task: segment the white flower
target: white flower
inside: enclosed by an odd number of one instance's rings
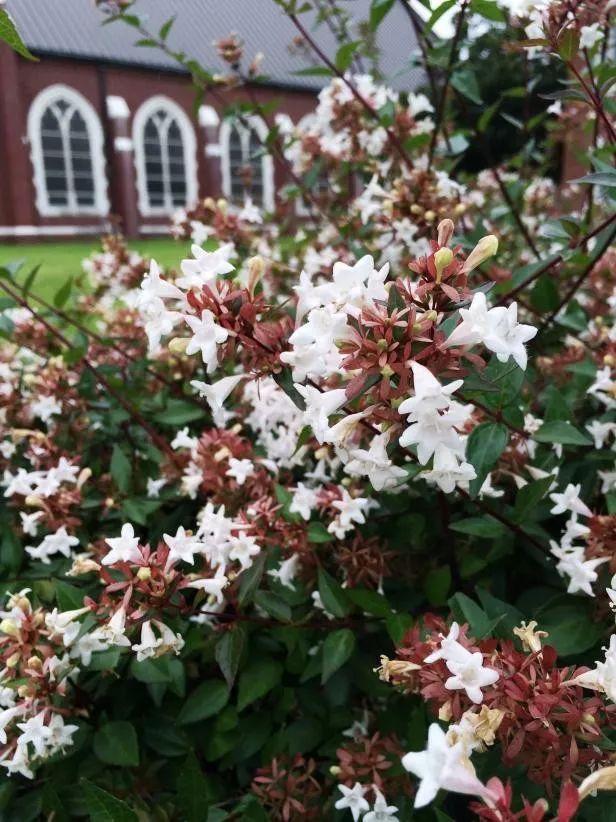
[[[483,667],[483,654],[479,652],[471,653],[467,651],[463,659],[453,658],[446,660],[447,669],[454,675],[446,680],[445,687],[449,690],[465,690],[466,694],[476,705],[483,701],[483,695],[481,688],[494,684],[499,678],[498,672],[493,669]]]
[[[384,796],[378,788],[374,788],[376,798],[372,810],[363,817],[363,822],[398,822],[398,817],[395,815],[398,810],[396,806],[389,806]]]
[[[237,484],[240,486],[244,485],[246,479],[255,474],[255,466],[251,459],[237,459],[232,456],[229,460],[229,466],[224,475],[231,477],[236,480]]]
[[[491,326],[490,331],[483,341],[487,348],[496,354],[499,361],[505,363],[511,356],[521,369],[525,370],[527,366],[527,353],[524,344],[536,336],[538,330],[535,326],[517,323],[517,303],[513,302],[504,312],[498,322]],[[492,313],[499,309],[491,309]]]
[[[460,628],[458,622],[452,622],[447,638],[441,635],[440,647],[427,656],[424,660],[425,664],[430,664],[439,660],[458,659],[463,659],[465,655],[469,653],[458,641],[460,633]]]
[[[50,637],[62,637],[63,643],[66,647],[70,646],[75,640],[81,628],[81,624],[74,621],[79,617],[90,611],[91,610],[87,607],[59,613],[57,607],[45,615],[45,624],[50,633]]]
[[[328,417],[337,411],[346,402],[346,393],[344,389],[336,389],[328,391],[320,391],[312,386],[295,383],[295,387],[304,399],[306,406],[304,413],[304,421],[306,425],[310,426],[318,442],[322,444],[329,429]]]
[[[354,822],[357,822],[362,812],[369,810],[369,802],[363,797],[367,789],[358,782],[351,789],[344,785],[339,785],[338,788],[343,795],[342,798],[336,801],[335,806],[336,810],[350,809]]]
[[[461,308],[459,311],[462,321],[454,330],[446,342],[446,346],[470,346],[482,342],[488,349],[496,354],[499,361],[505,362],[512,356],[521,369],[525,369],[527,364],[527,356],[524,344],[533,338],[538,331],[535,327],[517,323],[517,303],[512,303],[508,308],[498,307],[488,309],[486,297],[482,291],[474,295],[471,305],[468,309]]]
[[[30,404],[30,409],[33,415],[40,418],[43,422],[47,423],[51,417],[62,413],[62,407],[60,402],[53,396],[45,396]]]
[[[214,576],[215,577],[197,579],[189,583],[188,587],[203,591],[209,596],[214,598],[218,604],[224,603],[223,591],[229,581],[225,574],[225,570],[223,565],[219,565]]]
[[[229,559],[239,561],[244,571],[252,565],[252,557],[256,556],[261,551],[260,547],[256,542],[255,537],[241,532],[238,536],[231,537],[229,541],[230,544]]]
[[[20,512],[21,523],[24,534],[35,537],[38,531],[37,521],[43,516],[43,511],[37,511],[32,513]]]
[[[156,261],[152,259],[150,265],[149,272],[144,275],[140,288],[147,298],[158,298],[160,301],[168,298],[184,301],[184,295],[178,287],[162,279],[160,275],[160,270]]]
[[[162,644],[162,637],[156,637],[153,630],[151,620],[145,620],[141,628],[140,642],[132,645],[132,650],[136,652],[137,656],[137,661],[141,661],[156,656],[158,650]]]
[[[353,523],[361,524],[365,523],[365,515],[369,502],[367,498],[358,497],[352,498],[346,488],[342,488],[342,499],[333,501],[332,506],[339,511],[337,517],[332,521],[328,527],[328,532],[333,533],[338,539],[342,539],[348,530],[353,529]]]
[[[604,692],[612,702],[616,702],[616,634],[611,636],[609,647],[605,651],[605,661],[596,661],[596,668],[580,675],[571,681],[582,686]]]
[[[243,207],[238,215],[239,218],[253,224],[259,224],[263,223],[263,218],[260,210],[249,197],[245,199]]]
[[[168,534],[163,534],[163,539],[169,549],[168,564],[178,561],[183,561],[194,565],[194,555],[201,551],[202,546],[198,539],[192,535],[188,535],[182,525],[177,530],[175,537]]]
[[[462,386],[464,380],[456,380],[443,387],[437,379],[425,366],[413,361],[411,365],[414,385],[414,396],[404,400],[398,408],[398,414],[407,415],[409,421],[416,421],[424,414],[446,409],[451,405],[451,394]]]
[[[72,736],[80,727],[76,725],[66,725],[63,718],[60,714],[54,713],[51,718],[48,725],[49,733],[47,740],[48,749],[48,754],[54,753],[59,750],[63,749],[67,746],[73,744]]]
[[[229,336],[229,332],[216,323],[212,312],[207,309],[202,312],[201,318],[186,315],[184,319],[193,333],[186,348],[186,353],[190,355],[200,352],[208,373],[214,372],[218,364],[217,345],[224,343]]]
[[[79,540],[75,537],[68,534],[65,526],[61,526],[55,533],[46,535],[38,547],[30,546],[25,547],[26,552],[34,559],[39,559],[45,564],[49,564],[51,555],[59,553],[68,558],[71,556],[71,548],[79,544]]]
[[[125,630],[126,612],[124,607],[120,607],[115,612],[110,619],[108,623],[97,629],[95,634],[108,644],[123,647],[131,646],[131,642],[125,635]]]
[[[37,756],[44,757],[46,753],[47,743],[51,732],[49,726],[45,725],[45,712],[44,710],[22,723],[17,723],[17,727],[22,731],[19,741],[19,745],[24,746],[31,743]]]
[[[147,480],[146,493],[149,498],[159,498],[160,491],[168,481],[163,477],[157,479],[155,478],[148,478]]]
[[[98,652],[108,650],[109,644],[99,631],[93,631],[84,635],[79,638],[70,649],[70,658],[79,658],[82,665],[87,667],[91,662],[92,654]]]
[[[306,522],[310,519],[312,511],[315,507],[317,503],[318,495],[317,491],[308,487],[299,481],[296,488],[292,490],[292,500],[289,507],[289,513],[298,513]]]
[[[593,596],[592,583],[596,582],[598,575],[595,569],[605,562],[609,561],[609,557],[598,558],[586,560],[584,554],[584,548],[580,546],[571,546],[567,548],[560,547],[555,542],[550,541],[551,552],[559,561],[555,567],[561,576],[569,576],[567,591],[572,594],[581,591],[589,596]]]
[[[269,570],[267,574],[284,586],[294,591],[293,581],[297,572],[297,567],[299,564],[299,554],[295,554],[283,561],[282,561],[278,569]]]
[[[190,385],[198,391],[199,395],[205,398],[213,412],[219,411],[223,408],[223,404],[226,399],[243,378],[244,380],[246,375],[240,374],[219,379],[216,383],[210,384],[197,380],[191,380]]]
[[[171,443],[170,442],[171,447],[175,450],[182,448],[186,448],[191,450],[198,444],[198,438],[190,436],[188,427],[187,426],[178,431]]]
[[[599,23],[597,22],[592,24],[580,27],[580,48],[592,49],[604,36]]]
[[[470,463],[458,461],[456,454],[449,448],[442,444],[438,444],[435,451],[432,469],[420,475],[425,479],[436,484],[445,493],[452,493],[456,486],[467,488],[470,481],[476,478],[476,473],[474,468]]]
[[[104,539],[106,543],[111,549],[101,561],[103,565],[111,565],[117,562],[138,562],[142,559],[142,555],[139,549],[139,538],[135,537],[133,527],[129,522],[122,526],[120,537]]]
[[[20,705],[16,707],[13,707],[0,711],[0,744],[7,744],[7,738],[6,727],[12,722],[14,718],[22,713],[23,709]]]
[[[433,723],[428,730],[428,745],[425,751],[408,753],[401,759],[404,768],[419,777],[421,781],[414,803],[415,808],[424,807],[434,799],[441,788],[448,791],[485,797],[490,793],[477,777],[470,761],[459,744],[449,745],[445,734],[438,724]]]
[[[574,485],[569,483],[563,493],[550,493],[550,498],[555,504],[550,513],[556,515],[561,514],[567,511],[584,516],[591,517],[592,512],[579,496],[581,485]]]
[[[591,423],[585,426],[588,432],[590,433],[594,440],[594,445],[595,449],[600,450],[604,445],[609,436],[612,434],[616,435],[616,422],[601,422],[598,420],[593,420]]]
[[[20,774],[27,778],[34,779],[34,774],[29,766],[30,764],[27,748],[27,746],[18,744],[14,752],[12,759],[8,759],[4,758],[0,759],[0,764],[7,769],[7,775]]]
[[[181,263],[181,269],[183,277],[177,279],[177,285],[184,289],[199,288],[205,285],[210,286],[218,276],[234,271],[234,266],[230,264],[224,253],[219,249],[213,252],[207,252],[195,244],[190,248],[194,259],[184,259]]]
[[[349,450],[349,459],[344,468],[345,472],[353,476],[367,476],[374,489],[378,491],[391,487],[407,476],[405,470],[393,464],[387,453],[386,447],[389,441],[389,436],[386,432],[374,437],[368,450],[356,448]]]

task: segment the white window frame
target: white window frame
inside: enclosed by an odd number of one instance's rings
[[[255,131],[262,144],[265,144],[268,134],[268,129],[263,119],[256,115],[251,115],[241,118],[227,118],[221,123],[219,138],[221,161],[222,189],[224,197],[231,199],[231,177],[230,144],[231,129],[236,128],[240,135],[243,155],[247,156],[251,129]],[[268,153],[264,153],[261,157],[261,165],[263,184],[263,207],[267,212],[274,209],[274,165],[272,156]],[[242,120],[248,124],[248,129]]]
[[[150,98],[141,105],[134,115],[132,130],[139,212],[143,216],[169,216],[182,207],[190,208],[196,203],[198,196],[198,188],[196,154],[196,139],[194,130],[190,120],[183,109],[171,99],[163,95],[157,95]],[[169,196],[169,187],[166,186],[165,196],[167,201],[164,206],[151,206],[149,200],[145,164],[144,135],[146,123],[151,116],[161,109],[177,122],[182,138],[184,150],[184,160],[186,191],[186,204],[174,205]],[[168,174],[168,170],[163,163],[163,174]]]
[[[28,112],[27,125],[28,140],[30,145],[36,196],[36,207],[39,214],[46,217],[85,215],[107,215],[109,211],[109,202],[107,194],[107,181],[105,173],[104,137],[100,121],[95,109],[83,95],[74,89],[63,84],[54,84],[41,91],[34,99]],[[94,206],[78,205],[73,182],[70,163],[68,163],[66,139],[62,130],[67,184],[68,204],[64,206],[50,204],[47,188],[42,145],[41,128],[42,119],[47,109],[55,103],[63,100],[81,115],[86,125],[89,139],[94,191]]]

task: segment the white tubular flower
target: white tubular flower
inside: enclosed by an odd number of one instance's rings
[[[105,557],[101,560],[103,565],[111,565],[117,562],[137,562],[141,560],[142,556],[139,546],[139,538],[135,537],[133,527],[129,522],[122,526],[120,537],[104,539],[106,543],[111,549]]]
[[[223,378],[212,384],[208,384],[202,381],[196,380],[191,380],[190,385],[198,392],[200,396],[205,398],[213,412],[220,411],[223,407],[223,403],[240,382],[247,377],[242,374]]]
[[[428,730],[428,744],[425,751],[407,753],[402,759],[402,764],[405,769],[414,774],[421,780],[414,804],[416,808],[424,807],[433,801],[440,789],[468,795],[474,795],[484,798],[493,798],[491,793],[477,777],[473,768],[460,743],[449,746],[445,732],[434,722]]]
[[[218,345],[224,343],[228,338],[229,332],[216,323],[212,312],[206,308],[200,318],[188,315],[184,317],[193,334],[186,347],[186,354],[190,355],[200,353],[208,373],[212,373],[218,365]]]
[[[223,250],[219,249],[212,252],[205,251],[196,244],[190,248],[194,259],[183,259],[181,265],[182,277],[177,279],[177,285],[186,290],[212,285],[218,276],[234,271],[234,266],[229,262]]]
[[[580,498],[581,484],[573,485],[570,482],[562,493],[550,493],[550,498],[555,504],[550,513],[556,515],[564,513],[567,511],[583,516],[592,517],[592,512],[584,502]]]

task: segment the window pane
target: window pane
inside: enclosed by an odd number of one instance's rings
[[[58,119],[52,109],[48,108],[44,113],[41,119],[41,135],[42,157],[45,180],[45,186],[49,203],[55,206],[66,206],[68,201],[66,170],[62,139]]]
[[[69,131],[70,157],[76,201],[78,206],[89,207],[94,206],[94,184],[90,140],[86,124],[80,112],[75,109],[69,121]]]

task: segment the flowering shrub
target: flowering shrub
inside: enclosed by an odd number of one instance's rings
[[[279,194],[275,213],[266,215],[248,198],[240,205],[208,198],[174,217],[173,234],[192,241],[192,254],[170,272],[132,252],[120,236],[104,238],[102,250],[84,262],[88,293],[66,285],[47,303],[9,269],[2,271],[0,454],[3,492],[0,561],[6,593],[0,623],[0,765],[5,770],[0,798],[7,819],[63,818],[204,820],[411,819],[559,820],[611,818],[615,785],[616,609],[616,381],[616,278],[611,163],[614,141],[605,48],[609,3],[497,4],[462,0],[452,41],[434,43],[423,28],[429,78],[441,94],[398,93],[355,65],[365,44],[343,42],[335,60],[318,52],[297,3],[280,3],[331,76],[310,117],[297,126],[281,115],[271,124],[267,147],[285,163],[291,182]],[[502,28],[534,67],[559,58],[572,75],[552,97],[550,130],[556,135],[576,110],[590,116],[589,173],[560,187],[542,174],[530,124],[523,149],[509,163],[466,178],[456,172],[457,141],[448,118],[449,96],[473,97],[472,69],[464,64],[464,44],[480,16]],[[232,35],[218,44],[229,73],[215,76],[190,63],[195,81],[215,95],[257,76],[255,62],[244,72],[242,42]],[[145,25],[124,2],[106,11],[143,32]],[[374,0],[368,26],[375,30],[392,4]]]

